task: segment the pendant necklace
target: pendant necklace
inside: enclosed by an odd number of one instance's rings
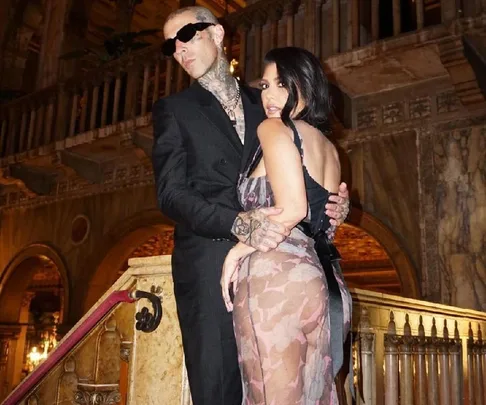
[[[227,114],[230,119],[232,126],[236,128],[237,120],[236,121],[236,116],[234,111],[238,105],[240,97],[240,87],[237,82],[237,92],[234,103],[233,103],[231,107],[226,106],[228,105],[222,104],[223,108]]]

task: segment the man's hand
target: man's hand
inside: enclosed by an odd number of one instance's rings
[[[333,195],[329,197],[329,202],[325,205],[326,211],[326,215],[330,216],[330,224],[338,227],[344,222],[346,218],[349,213],[349,207],[350,203],[349,198],[349,194],[346,183],[341,183],[339,187],[338,195]]]
[[[268,218],[269,216],[281,214],[282,209],[271,207],[269,208],[262,208],[240,213],[236,218],[233,224],[232,230],[232,234],[236,236],[239,241],[260,251],[267,252],[275,248],[290,234],[290,230],[282,224]]]

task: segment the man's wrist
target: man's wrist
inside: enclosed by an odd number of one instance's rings
[[[236,217],[233,223],[231,230],[231,234],[236,237],[239,241],[244,241],[247,239],[250,232],[250,228],[249,224],[245,221],[244,215],[245,213],[244,212],[240,212]]]

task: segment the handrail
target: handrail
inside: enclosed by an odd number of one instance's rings
[[[150,300],[154,311],[154,315],[150,314],[147,308],[144,307],[136,316],[137,320],[137,329],[146,332],[150,332],[156,329],[160,323],[162,315],[162,309],[160,299],[153,294],[142,291],[136,291],[123,290],[119,291],[114,291],[104,300],[98,306],[79,326],[74,328],[64,338],[56,348],[32,373],[28,375],[24,381],[12,391],[12,392],[1,405],[17,405],[47,374],[50,370],[62,360],[65,355],[81,342],[81,341],[102,319],[106,317],[115,306],[121,303],[133,303],[142,298],[146,298]]]

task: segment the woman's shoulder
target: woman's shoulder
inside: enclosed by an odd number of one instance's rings
[[[302,120],[299,120],[294,122],[297,130],[302,138],[304,139],[304,143],[307,140],[311,142],[311,144],[317,144],[322,146],[326,153],[337,154],[337,150],[335,144],[329,138],[329,133],[326,133]]]
[[[284,124],[280,118],[268,118],[261,122],[257,129],[258,137],[265,136],[270,136],[270,134],[276,135],[280,134],[281,135],[287,135],[292,134],[291,129]]]

